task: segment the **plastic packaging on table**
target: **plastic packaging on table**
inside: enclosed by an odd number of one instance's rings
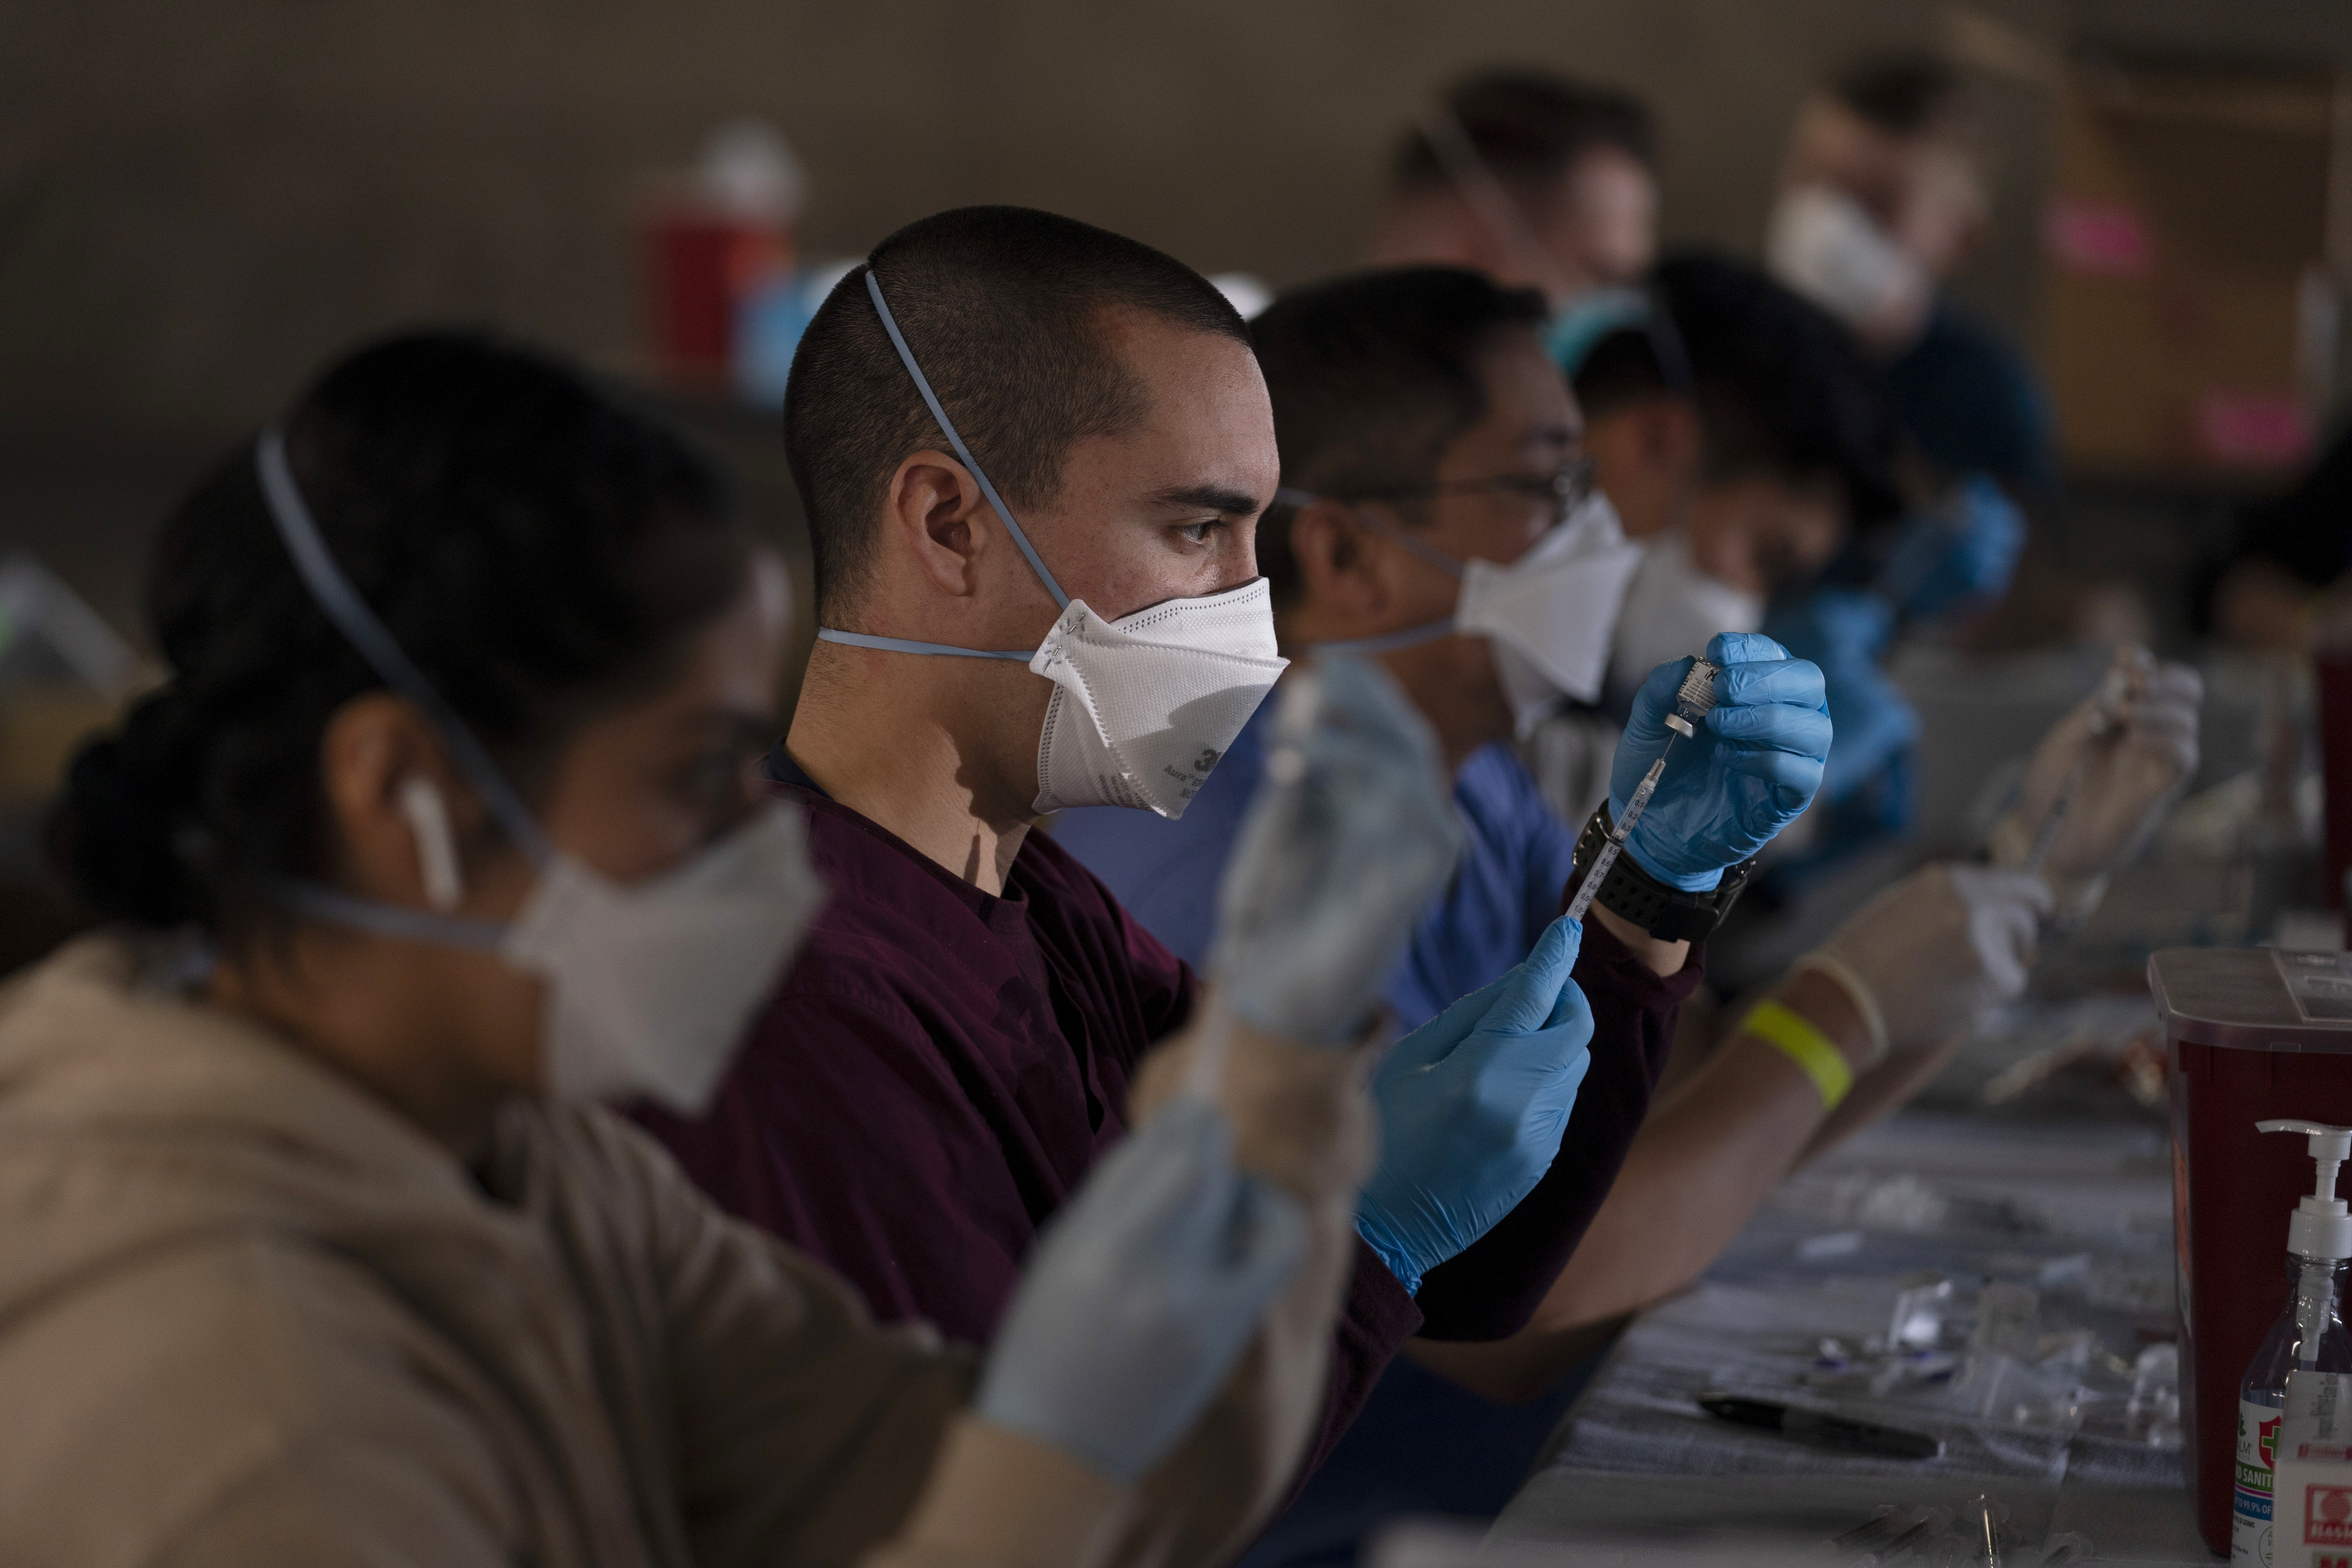
[[[2175,1219],[2183,1436],[2195,1488],[2200,1534],[2216,1554],[2230,1551],[2241,1382],[2288,1299],[2288,1281],[2279,1264],[2288,1244],[2288,1216],[2311,1190],[2312,1163],[2299,1140],[2259,1133],[2259,1121],[2294,1117],[2352,1126],[2352,954],[2170,949],[2151,956],[2150,992],[2167,1033],[2175,1170]]]

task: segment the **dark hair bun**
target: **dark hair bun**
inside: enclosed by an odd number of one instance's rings
[[[169,687],[138,702],[119,729],[83,746],[69,767],[65,791],[47,825],[48,851],[83,902],[103,916],[151,926],[173,926],[198,917],[197,892],[178,847],[186,825],[185,758],[176,756],[184,700]]]

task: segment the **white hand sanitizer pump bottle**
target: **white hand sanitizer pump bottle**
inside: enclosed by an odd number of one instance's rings
[[[2352,1213],[2336,1193],[2338,1167],[2352,1156],[2352,1130],[2298,1120],[2258,1121],[2259,1131],[2304,1133],[2317,1171],[2315,1192],[2302,1199],[2291,1216],[2286,1269],[2294,1289],[2288,1304],[2256,1353],[2241,1384],[2231,1563],[2271,1568],[2274,1471],[2281,1443],[2289,1374],[2295,1372],[2352,1373],[2352,1334],[2343,1320],[2342,1299],[2352,1258]]]

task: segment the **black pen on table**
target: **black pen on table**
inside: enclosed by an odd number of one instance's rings
[[[1714,1416],[1742,1425],[1781,1432],[1864,1452],[1895,1458],[1926,1459],[1942,1457],[1944,1444],[1930,1435],[1849,1418],[1816,1410],[1711,1389],[1698,1395],[1698,1406]]]

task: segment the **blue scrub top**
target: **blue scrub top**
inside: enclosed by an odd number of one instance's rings
[[[1457,771],[1454,796],[1467,834],[1463,857],[1446,890],[1423,915],[1384,994],[1405,1030],[1427,1021],[1455,999],[1498,978],[1524,958],[1558,911],[1571,867],[1574,835],[1544,804],[1535,782],[1507,746],[1497,742],[1474,752]],[[1265,763],[1265,735],[1275,704],[1262,704],[1181,818],[1172,822],[1141,810],[1104,806],[1064,811],[1055,820],[1052,835],[1108,885],[1129,911],[1181,957],[1202,971],[1214,936],[1218,884]]]

